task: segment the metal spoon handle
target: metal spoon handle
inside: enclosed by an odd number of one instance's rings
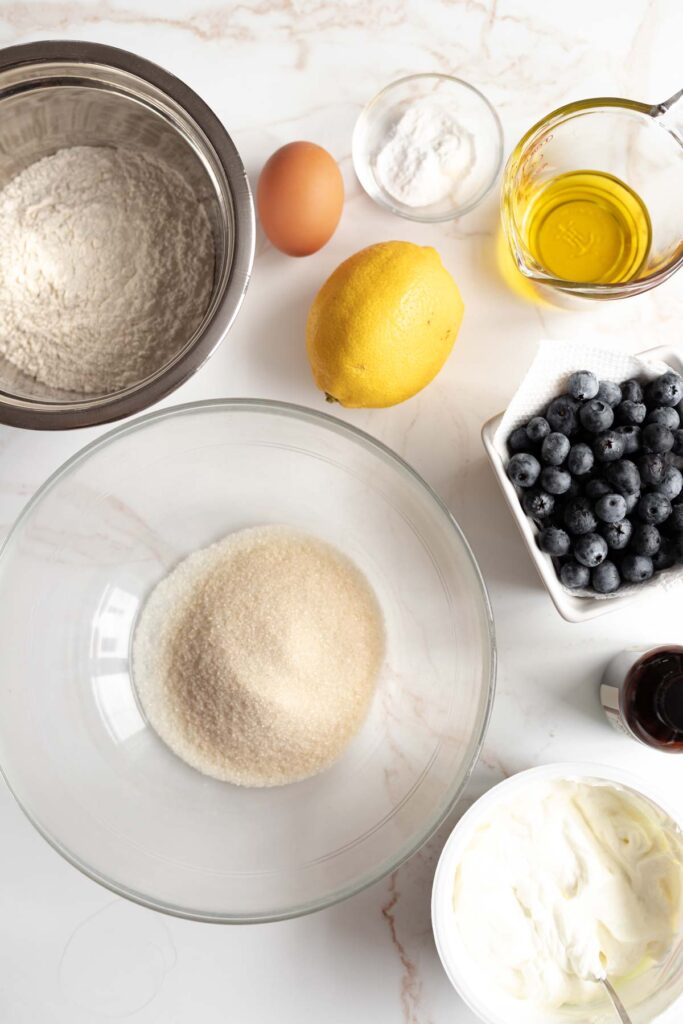
[[[601,981],[608,994],[613,1005],[622,1024],[632,1024],[631,1020],[619,997],[611,984],[607,978],[603,978]]]
[[[683,138],[683,89],[682,89],[661,103],[654,105],[650,110],[651,116],[660,120],[670,131],[678,136],[679,140]]]

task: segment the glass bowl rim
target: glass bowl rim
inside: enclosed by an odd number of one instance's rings
[[[495,107],[481,90],[464,79],[441,72],[420,72],[403,76],[382,87],[362,108],[356,120],[352,136],[352,161],[357,178],[366,194],[379,206],[404,219],[420,223],[442,223],[458,219],[476,208],[491,191],[502,168],[504,157],[504,135],[502,123]],[[465,204],[452,206],[449,212],[436,215],[427,215],[419,212],[411,213],[407,206],[386,200],[382,194],[369,192],[365,185],[364,176],[359,172],[360,160],[359,126],[368,122],[373,108],[389,93],[395,89],[408,83],[425,79],[440,80],[464,89],[474,94],[483,104],[488,111],[497,137],[497,150],[496,159],[487,184],[472,200]],[[428,209],[428,207],[416,207],[416,211]]]
[[[479,759],[490,720],[496,689],[497,654],[492,607],[483,576],[465,535],[447,506],[425,480],[400,456],[385,444],[361,429],[326,413],[295,404],[268,399],[236,398],[217,398],[184,403],[147,413],[107,431],[78,450],[44,481],[21,510],[0,546],[0,575],[9,552],[34,510],[52,489],[77,466],[122,436],[135,433],[151,424],[175,417],[212,411],[228,411],[267,412],[320,426],[349,438],[407,476],[422,489],[439,511],[465,553],[477,581],[487,629],[489,665],[485,699],[479,709],[477,728],[472,732],[469,762],[459,783],[449,789],[437,813],[413,840],[365,874],[323,896],[271,912],[243,913],[197,911],[158,900],[99,873],[47,831],[18,796],[4,766],[0,762],[0,773],[16,803],[37,831],[57,853],[84,875],[115,894],[147,908],[175,917],[208,923],[229,924],[265,923],[292,919],[330,907],[363,891],[392,873],[421,848],[438,829],[458,802]]]

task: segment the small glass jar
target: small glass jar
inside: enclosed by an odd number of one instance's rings
[[[683,753],[683,646],[666,645],[651,649],[633,647],[620,652],[607,665],[600,688],[600,699],[609,721],[617,730],[638,741],[658,750],[674,753]]]

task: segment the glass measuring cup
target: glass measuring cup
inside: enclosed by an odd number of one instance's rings
[[[504,173],[501,201],[502,226],[519,282],[517,290],[560,305],[572,305],[571,298],[614,299],[640,294],[668,279],[683,263],[683,89],[668,100],[654,106],[619,98],[586,99],[560,107],[533,126],[522,138],[510,156]],[[640,250],[625,278],[618,281],[575,279],[552,273],[532,252],[528,240],[530,210],[540,192],[561,176],[576,177],[582,173],[614,181],[640,218]],[[587,218],[560,226],[569,242],[581,252],[586,252],[604,226],[598,217],[593,228]]]

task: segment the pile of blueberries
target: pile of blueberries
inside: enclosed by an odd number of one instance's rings
[[[646,384],[632,378],[619,384],[600,380],[588,370],[571,374],[566,392],[553,400],[545,412],[512,432],[507,443],[511,454],[506,473],[518,489],[522,506],[539,528],[537,541],[540,549],[554,558],[561,582],[570,589],[590,589],[601,594],[615,593],[623,583],[643,583],[659,571],[683,561],[683,460],[683,378],[672,370]]]

